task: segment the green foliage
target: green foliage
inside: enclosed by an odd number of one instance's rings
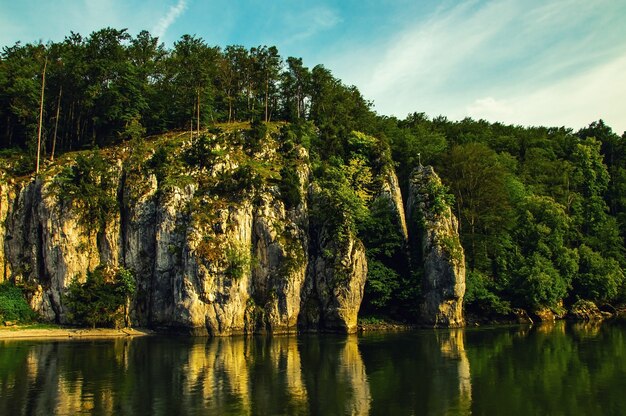
[[[616,260],[603,258],[601,254],[594,251],[586,245],[582,245],[578,250],[580,258],[579,272],[575,277],[572,284],[573,288],[572,295],[576,298],[590,300],[596,302],[608,302],[618,297],[619,291],[624,283],[624,274]]]
[[[232,172],[224,172],[219,175],[217,185],[214,190],[219,194],[234,199],[240,198],[242,196],[247,192],[253,192],[256,190],[260,189],[264,182],[264,178],[258,164],[252,163],[242,165],[238,167]]]
[[[125,306],[136,290],[135,278],[132,272],[121,267],[117,269],[100,266],[93,271],[87,271],[86,281],[82,284],[76,277],[70,284],[64,297],[64,302],[69,311],[68,318],[74,322],[82,325],[116,327],[122,326],[126,311]]]
[[[443,215],[450,207],[454,205],[454,196],[450,194],[449,189],[446,185],[432,181],[428,181],[425,185],[422,194],[427,195],[430,206],[431,212],[434,215]]]
[[[200,169],[208,169],[214,164],[216,156],[215,148],[216,142],[213,136],[203,134],[194,139],[190,147],[184,151],[183,156],[182,156],[185,163],[189,166],[196,167]],[[158,162],[163,159],[163,156],[159,156],[159,160],[154,162]]]
[[[17,177],[29,174],[33,172],[35,168],[35,158],[31,153],[15,148],[10,149],[0,149],[0,172],[4,171],[8,175]]]
[[[474,271],[468,271],[466,281],[466,291],[464,299],[464,303],[465,309],[482,316],[489,316],[506,315],[511,312],[511,308],[510,303],[499,296],[495,283],[482,273]]]
[[[138,116],[134,116],[127,122],[122,133],[122,136],[128,139],[133,140],[137,140],[142,138],[146,133],[146,128],[142,126]]]
[[[368,271],[365,290],[366,296],[364,300],[366,305],[370,305],[379,310],[383,310],[390,307],[393,300],[394,293],[400,286],[400,277],[394,270],[385,266],[382,262],[371,259],[368,259]]]
[[[515,274],[516,282],[515,290],[517,296],[517,300],[521,305],[537,309],[544,307],[555,307],[566,296],[569,285],[569,281],[558,271],[556,267],[550,260],[538,253],[534,253],[531,257],[527,259]]]
[[[317,135],[315,125],[311,122],[305,122],[301,120],[295,123],[283,125],[280,130],[281,153],[286,156],[293,158],[292,151],[295,151],[295,145],[299,145],[308,150],[311,148],[311,139]]]
[[[110,163],[103,158],[99,151],[94,151],[87,154],[79,154],[75,161],[75,164],[64,167],[60,174],[55,177],[52,190],[63,203],[70,204],[70,209],[77,215],[82,226],[89,232],[95,232],[104,228],[107,222],[111,220],[118,207],[118,202],[116,196],[117,187],[115,181],[114,174],[110,167]]]
[[[302,202],[301,188],[300,179],[296,170],[295,167],[289,166],[284,166],[280,172],[281,179],[279,185],[279,189],[286,208],[289,209],[296,207]]]
[[[319,192],[313,205],[313,219],[323,222],[333,230],[337,240],[341,243],[347,239],[349,235],[355,235],[357,231],[357,226],[367,220],[370,214],[365,201],[355,190],[352,186],[351,180],[346,175],[347,169],[340,159],[335,158],[320,167],[316,175],[318,178]]]
[[[506,230],[511,224],[511,207],[506,185],[508,173],[502,159],[491,149],[483,143],[468,143],[453,146],[445,158],[441,171],[445,183],[449,184],[454,195],[456,206],[456,213],[462,222],[461,233],[462,244],[465,249],[469,267],[472,269],[483,264],[488,267],[488,257],[490,253],[496,250],[496,241],[491,238],[494,234]]]
[[[167,168],[169,164],[169,153],[165,147],[158,147],[155,151],[151,158],[146,161],[146,165],[147,169],[155,175],[158,183],[162,183],[165,179],[167,175]]]
[[[230,244],[225,251],[227,264],[225,271],[225,275],[233,279],[238,280],[245,276],[250,271],[251,263],[252,263],[250,254],[246,247],[235,244]]]
[[[245,142],[245,148],[250,152],[248,153],[253,154],[260,151],[262,147],[263,143],[266,139],[268,132],[268,128],[266,124],[258,120],[254,120],[251,124],[251,127],[246,141]]]
[[[385,198],[375,198],[369,206],[370,214],[360,224],[358,234],[368,249],[369,255],[380,258],[386,258],[390,259],[397,255],[402,248],[404,243],[404,239],[400,231],[401,230],[399,220],[391,205],[391,201]]]
[[[22,289],[19,288],[8,282],[0,284],[0,321],[10,321],[23,323],[32,321],[37,317],[31,309],[25,299]]]

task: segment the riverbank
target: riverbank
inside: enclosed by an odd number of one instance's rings
[[[137,329],[133,328],[114,329],[106,328],[98,328],[94,329],[88,328],[76,328],[56,326],[43,326],[15,325],[17,326],[5,327],[0,328],[0,340],[20,339],[27,338],[65,339],[69,338],[76,339],[101,338],[109,338],[136,337],[154,335],[155,331],[141,328]]]

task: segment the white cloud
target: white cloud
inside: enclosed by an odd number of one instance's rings
[[[347,83],[357,85],[366,98],[373,99],[379,113],[402,116],[414,111],[424,111],[432,116],[442,114],[453,118],[461,118],[468,115],[519,124],[564,125],[578,127],[601,117],[617,130],[626,127],[618,114],[626,114],[626,76],[619,72],[626,52],[626,38],[619,26],[621,6],[606,0],[591,2],[580,0],[563,0],[546,3],[536,0],[504,0],[496,2],[467,2],[449,7],[443,6],[429,16],[417,16],[409,25],[399,28],[395,35],[376,44],[326,58],[327,66]]]
[[[478,99],[466,108],[466,114],[474,118],[482,118],[492,121],[500,121],[513,124],[565,126],[577,129],[601,118],[619,134],[626,130],[626,54],[606,64],[601,65],[581,74],[539,89],[527,91],[518,91],[514,94],[500,99],[491,98]]]
[[[153,35],[159,38],[162,38],[168,29],[185,10],[187,6],[187,0],[178,0],[177,5],[171,6],[166,15],[162,17],[151,31]]]
[[[315,35],[322,31],[330,29],[334,27],[342,21],[338,13],[333,9],[321,6],[312,9],[308,9],[301,13],[295,14],[288,14],[282,18],[287,24],[290,35],[289,39],[283,43],[287,45],[302,41]]]
[[[484,98],[476,99],[474,103],[468,107],[467,111],[469,116],[477,118],[481,118],[492,119],[498,121],[502,121],[507,118],[509,118],[514,114],[514,110],[508,102],[504,100],[498,100],[492,97],[486,97]]]

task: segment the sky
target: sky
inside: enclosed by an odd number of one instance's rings
[[[432,117],[440,115],[456,120],[468,117],[511,124],[561,126],[577,129],[601,118],[619,134],[626,130],[626,0],[501,0],[497,1],[373,0],[150,0],[0,0],[0,46],[10,46],[17,42],[60,41],[72,31],[85,35],[104,27],[125,28],[133,35],[145,29],[157,36],[169,47],[185,33],[201,36],[209,45],[277,45],[282,56],[301,56],[308,67],[322,64],[346,84],[357,86],[365,98],[372,101],[377,113],[403,118],[411,112],[423,112]]]

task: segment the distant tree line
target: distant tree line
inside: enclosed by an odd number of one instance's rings
[[[0,58],[0,148],[21,148],[36,153],[40,107],[42,103],[42,153],[52,158],[55,153],[107,145],[127,138],[173,130],[199,131],[216,122],[314,120],[329,137],[339,128],[348,132],[357,126],[351,120],[366,117],[371,114],[369,106],[355,87],[345,86],[320,64],[311,70],[304,66],[301,58],[288,57],[285,61],[274,46],[257,46],[249,49],[236,45],[223,48],[209,45],[201,38],[184,34],[169,50],[146,30],[133,37],[125,30],[107,28],[94,32],[87,38],[73,32],[61,42],[4,46]]]
[[[591,300],[600,305],[626,302],[626,259],[624,245],[626,234],[626,133],[618,136],[601,119],[576,132],[566,128],[512,126],[469,119],[451,121],[441,116],[431,119],[422,113],[413,113],[403,120],[379,117],[375,135],[386,139],[390,144],[401,183],[406,184],[408,176],[417,163],[433,164],[454,197],[454,210],[460,221],[460,233],[468,270],[467,308],[479,314],[508,313],[513,306],[535,310],[550,308],[558,312],[579,300]]]

